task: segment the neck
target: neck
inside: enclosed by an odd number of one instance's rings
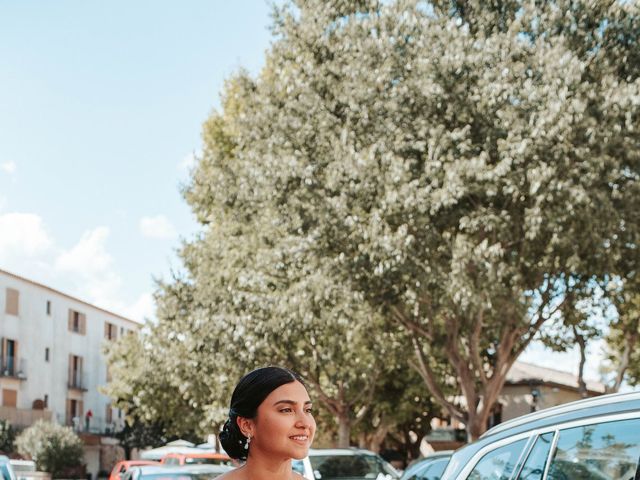
[[[292,476],[292,468],[291,459],[279,459],[264,455],[258,452],[251,452],[244,467],[247,477],[251,480],[291,480]]]

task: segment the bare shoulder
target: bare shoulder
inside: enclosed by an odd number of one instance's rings
[[[242,476],[242,472],[237,469],[235,469],[225,473],[217,478],[217,480],[241,480],[245,477]]]

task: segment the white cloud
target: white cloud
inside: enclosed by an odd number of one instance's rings
[[[139,228],[142,235],[149,238],[164,239],[176,238],[177,233],[174,227],[164,215],[158,215],[153,217],[143,217],[140,221]]]
[[[15,163],[16,162],[10,161],[9,162],[5,162],[1,164],[0,165],[0,169],[7,173],[7,174],[12,175],[15,173],[17,167]]]
[[[42,218],[36,214],[11,212],[0,215],[0,268],[44,284],[98,306],[141,322],[147,317],[153,317],[153,300],[150,294],[146,293],[142,295],[130,305],[124,300],[123,283],[122,277],[117,273],[112,256],[108,253],[107,244],[110,232],[108,227],[101,226],[85,232],[71,248],[63,248],[56,244],[55,240],[49,233]]]
[[[0,215],[0,256],[0,263],[7,265],[18,264],[25,260],[36,258],[50,251],[53,245],[53,242],[43,223],[42,218],[34,214],[13,212]]]
[[[135,302],[124,310],[125,315],[130,318],[140,321],[147,319],[151,319],[155,318],[155,303],[153,297],[150,293],[146,292],[139,297]]]

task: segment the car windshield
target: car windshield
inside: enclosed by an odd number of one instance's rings
[[[381,467],[374,456],[368,455],[315,455],[310,457],[310,460],[313,470],[320,473],[322,480],[343,479],[351,479],[376,478],[380,473],[384,474],[389,473],[382,470]]]
[[[202,464],[225,465],[232,465],[231,461],[227,459],[221,458],[194,457],[186,457],[185,460],[185,464]]]

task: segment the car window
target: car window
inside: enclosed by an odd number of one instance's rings
[[[322,480],[343,479],[377,478],[379,473],[385,474],[388,472],[381,472],[375,457],[368,455],[315,455],[310,457],[312,469],[320,473]]]
[[[304,476],[304,464],[302,460],[293,459],[292,464],[292,468],[293,472],[295,472],[303,476]]]
[[[179,458],[173,457],[169,457],[164,460],[164,464],[167,465],[178,465],[180,462]]]
[[[526,460],[522,469],[518,477],[519,480],[542,480],[547,462],[554,434],[554,432],[548,432],[538,437]]]
[[[446,458],[444,459],[436,460],[429,464],[427,468],[419,473],[415,480],[440,480],[441,477],[450,459]]]
[[[519,458],[526,443],[526,439],[523,439],[495,449],[484,455],[476,465],[467,478],[470,480],[508,480],[513,472]]]
[[[640,454],[640,419],[630,419],[577,427],[560,431],[556,449],[553,456],[547,479],[552,480],[571,480],[575,479],[588,480],[623,480],[635,478],[638,461]]]

